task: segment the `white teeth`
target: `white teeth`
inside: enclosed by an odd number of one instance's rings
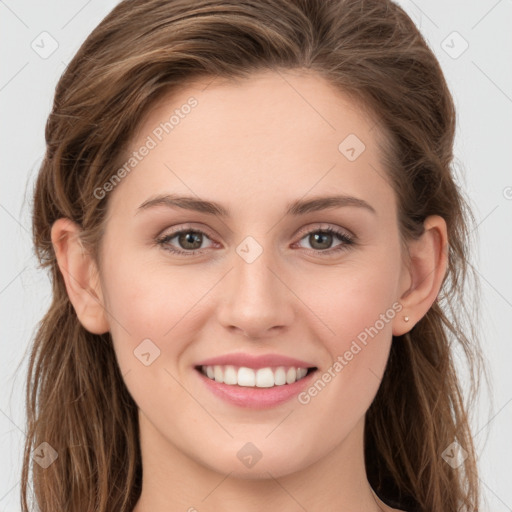
[[[244,367],[240,367],[238,370],[238,380],[236,384],[243,386],[250,387],[254,387],[256,378],[254,370]]]
[[[220,382],[218,383],[223,383],[223,371],[221,367],[219,366],[214,366],[214,377],[215,381]]]
[[[296,370],[294,367],[290,367],[287,371],[286,376],[286,380],[287,384],[290,384],[296,381]]]
[[[307,373],[307,369],[305,368],[298,368],[297,371],[297,380],[298,380],[304,377]]]
[[[271,368],[263,368],[257,370],[256,375],[256,387],[272,387],[275,385],[275,381],[274,374]]]
[[[275,385],[282,385],[286,384],[286,373],[284,368],[280,367],[275,370],[274,375],[274,379]]]
[[[224,383],[228,385],[235,385],[247,387],[251,387],[268,388],[287,384],[291,384],[305,377],[307,373],[307,368],[285,367],[281,366],[276,368],[267,367],[256,370],[246,367],[236,367],[232,365],[220,366],[222,365],[216,365],[212,366],[202,366],[201,370],[207,377],[220,383]]]
[[[226,366],[223,375],[223,382],[226,384],[232,385],[236,385],[237,383],[237,374],[236,369],[232,366]]]

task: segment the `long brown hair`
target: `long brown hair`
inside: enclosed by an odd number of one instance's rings
[[[160,98],[197,77],[248,77],[257,70],[304,69],[321,75],[373,115],[382,138],[382,161],[398,198],[400,230],[404,241],[421,235],[423,219],[432,214],[442,215],[448,227],[450,265],[440,295],[426,315],[406,335],[394,338],[388,363],[379,391],[365,418],[365,459],[369,482],[383,501],[411,510],[434,512],[478,511],[479,504],[478,479],[467,411],[477,383],[480,352],[472,334],[472,325],[462,323],[467,311],[463,289],[471,271],[468,260],[471,213],[453,175],[452,156],[456,116],[454,104],[438,61],[413,22],[400,7],[388,0],[125,0],[118,4],[85,41],[61,77],[46,128],[46,152],[34,190],[33,239],[41,267],[50,269],[54,301],[39,325],[30,356],[26,398],[28,424],[22,478],[22,509],[27,512],[29,478],[32,474],[34,498],[40,511],[106,512],[131,511],[140,496],[142,477],[137,410],[118,368],[110,334],[94,335],[82,327],[68,298],[49,235],[54,221],[65,216],[81,226],[87,249],[97,258],[108,198],[93,194],[117,171],[120,159],[142,117]],[[455,371],[453,351],[457,346],[466,354],[472,386],[465,399]],[[32,461],[32,451],[45,441],[58,453],[58,460],[44,469]],[[458,468],[447,463],[441,454],[455,441],[468,456]]]

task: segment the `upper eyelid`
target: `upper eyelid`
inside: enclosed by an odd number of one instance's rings
[[[350,230],[344,227],[340,226],[335,226],[331,224],[325,223],[320,223],[323,225],[311,226],[302,228],[297,232],[297,236],[299,235],[306,234],[306,235],[312,232],[319,231],[328,230],[326,229],[331,229],[335,231],[340,231],[344,232],[351,238],[356,238],[356,235]]]
[[[156,238],[160,238],[159,239],[171,236],[173,237],[183,232],[187,232],[191,231],[196,232],[200,232],[207,235],[211,239],[215,237],[210,234],[210,232],[208,229],[203,227],[197,227],[190,225],[184,224],[186,225],[181,225],[176,229],[168,233],[162,232],[163,233]]]
[[[346,232],[348,236],[356,238],[356,235],[352,231],[347,228],[340,226],[336,226],[325,222],[319,224],[301,228],[296,232],[296,236],[304,233],[307,234],[313,231],[320,231],[328,229],[340,230]],[[197,227],[193,225],[183,224],[185,225],[179,225],[179,227],[171,232],[166,234],[162,234],[157,237],[160,238],[167,236],[174,235],[184,232],[191,231],[202,232],[207,235],[211,238],[215,237],[211,235],[211,231],[207,228],[203,227]]]

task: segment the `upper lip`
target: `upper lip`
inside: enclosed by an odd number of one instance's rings
[[[291,367],[312,368],[316,365],[294,358],[276,354],[266,354],[255,356],[249,354],[239,353],[232,353],[207,359],[200,362],[195,366],[232,365],[238,367],[246,367],[256,369],[267,367],[280,367],[278,366]]]

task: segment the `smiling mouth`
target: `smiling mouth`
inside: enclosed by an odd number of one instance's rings
[[[289,366],[267,367],[256,369],[242,366],[226,365],[204,365],[195,367],[195,369],[208,378],[216,382],[225,384],[231,386],[245,387],[272,388],[289,385],[301,380],[308,375],[317,370],[316,366],[308,368]]]

